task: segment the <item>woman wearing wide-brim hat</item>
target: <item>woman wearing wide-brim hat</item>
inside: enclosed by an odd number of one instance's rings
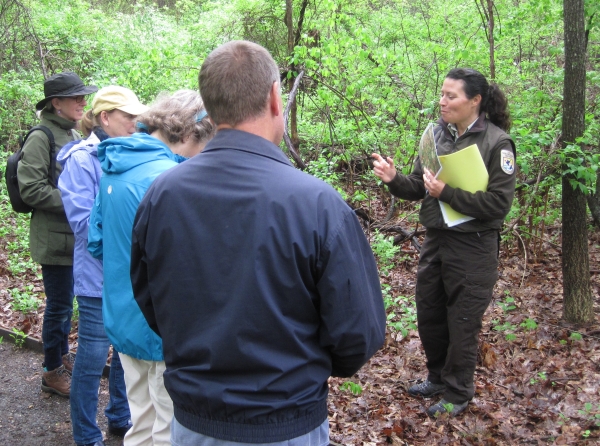
[[[36,104],[36,109],[40,111],[40,125],[47,127],[54,136],[56,152],[51,152],[49,139],[43,131],[35,131],[27,139],[23,147],[21,160],[18,166],[18,182],[23,201],[33,208],[30,224],[30,251],[32,259],[41,264],[46,300],[42,333],[44,352],[44,371],[42,375],[42,390],[66,397],[70,397],[70,373],[73,363],[73,357],[69,352],[68,337],[70,330],[73,305],[73,259],[74,237],[65,214],[60,191],[50,178],[49,172],[52,164],[56,166],[55,179],[59,177],[62,167],[55,161],[57,151],[66,143],[82,138],[75,130],[78,121],[82,118],[87,95],[98,90],[95,86],[86,86],[77,74],[69,71],[50,76],[44,83],[44,98]]]

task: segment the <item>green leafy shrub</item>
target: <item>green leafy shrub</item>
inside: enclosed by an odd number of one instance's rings
[[[380,273],[387,276],[394,267],[394,260],[397,254],[400,250],[400,247],[393,245],[393,237],[384,235],[378,231],[375,231],[371,245],[377,261]]]

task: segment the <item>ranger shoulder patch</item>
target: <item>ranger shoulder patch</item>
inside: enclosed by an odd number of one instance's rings
[[[501,158],[500,160],[502,169],[505,173],[510,175],[514,173],[515,169],[515,159],[512,150],[501,150]]]

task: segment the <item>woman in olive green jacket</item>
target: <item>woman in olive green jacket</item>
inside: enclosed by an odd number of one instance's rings
[[[41,111],[41,124],[53,133],[57,151],[51,155],[49,140],[43,131],[35,131],[28,138],[23,148],[23,155],[18,167],[18,182],[23,201],[33,208],[30,224],[30,250],[32,259],[41,264],[46,298],[42,335],[44,350],[44,371],[42,375],[42,390],[68,397],[70,393],[70,375],[73,359],[69,351],[68,338],[73,305],[73,257],[74,237],[65,214],[60,191],[50,178],[51,156],[55,157],[59,149],[68,142],[80,139],[80,135],[75,131],[77,121],[82,118],[86,95],[97,91],[96,86],[86,86],[74,72],[63,72],[48,78],[44,83],[45,98],[38,103],[36,108]],[[59,163],[55,163],[57,179],[62,168]]]

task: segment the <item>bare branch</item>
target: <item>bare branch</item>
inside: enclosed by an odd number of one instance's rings
[[[284,140],[287,147],[292,157],[296,163],[297,167],[303,170],[307,167],[300,157],[293,144],[289,136],[288,129],[288,118],[291,107],[295,100],[299,85],[304,75],[304,71],[300,71],[295,81],[292,89],[289,94],[288,99],[284,113]]]

